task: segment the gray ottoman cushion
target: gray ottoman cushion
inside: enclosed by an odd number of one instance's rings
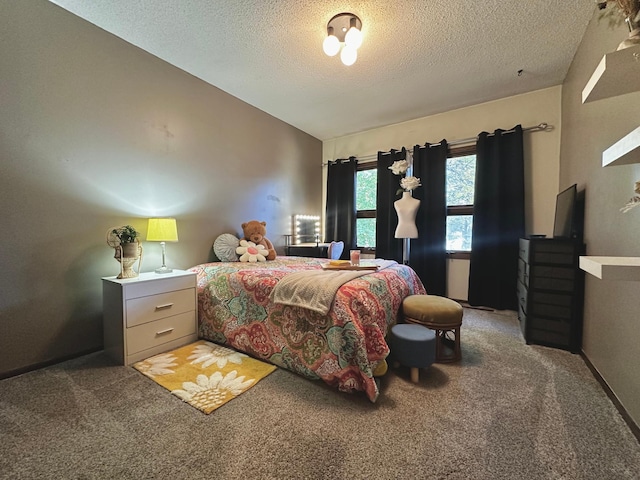
[[[435,355],[436,339],[435,332],[424,326],[416,324],[397,324],[392,327],[389,343],[393,357],[401,364],[408,367],[423,368],[430,366],[435,360]]]

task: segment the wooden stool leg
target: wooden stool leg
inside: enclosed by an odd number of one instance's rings
[[[461,360],[461,352],[460,331],[460,327],[456,327],[454,331],[455,337],[454,342],[455,340],[454,349],[455,347],[455,352],[454,356],[456,362],[457,361]]]
[[[413,383],[418,383],[419,379],[419,368],[413,367],[410,369],[411,380]]]
[[[461,360],[460,328],[460,326],[447,330],[436,330],[437,339],[436,348],[436,362],[443,363],[449,363]],[[445,355],[446,351],[444,346],[444,342],[448,340],[447,335],[448,331],[454,333],[453,346],[450,354]]]
[[[442,360],[443,353],[442,350],[442,343],[443,337],[442,339],[444,332],[441,330],[436,330],[438,329],[435,330],[436,336],[436,362],[438,362]]]

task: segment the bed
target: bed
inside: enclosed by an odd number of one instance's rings
[[[403,299],[408,295],[425,293],[423,284],[412,268],[394,262],[380,263],[377,271],[365,271],[338,287],[327,312],[294,304],[276,303],[274,296],[279,283],[307,273],[318,276],[315,282],[325,285],[322,275],[334,273],[325,272],[329,259],[279,256],[275,261],[253,263],[235,262],[220,262],[201,264],[191,268],[197,275],[199,336],[210,341],[226,345],[268,362],[315,380],[320,379],[344,392],[363,391],[373,403],[380,393],[372,372],[390,351],[384,338],[390,326],[396,323]]]

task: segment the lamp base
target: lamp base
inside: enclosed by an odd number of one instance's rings
[[[158,274],[162,274],[169,273],[173,272],[173,269],[165,266],[163,266],[155,270],[155,273]]]

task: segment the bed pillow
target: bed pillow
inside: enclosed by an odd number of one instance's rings
[[[228,234],[223,234],[217,237],[213,245],[213,249],[216,256],[221,262],[234,262],[238,261],[238,254],[236,253],[236,249],[240,244],[240,240],[236,236],[226,233]]]

